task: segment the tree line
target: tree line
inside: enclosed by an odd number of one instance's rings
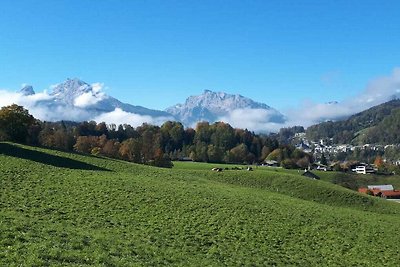
[[[58,122],[45,122],[35,119],[23,106],[14,105],[3,107],[0,111],[0,140],[5,140],[68,151],[73,151],[95,155],[101,155],[113,158],[117,158],[134,162],[164,167],[172,167],[171,160],[190,160],[202,162],[251,164],[263,162],[271,154],[270,159],[275,159],[292,167],[302,167],[311,161],[311,156],[301,153],[291,145],[281,145],[277,139],[269,136],[256,134],[246,129],[237,129],[224,122],[218,122],[211,124],[207,122],[199,122],[195,128],[185,128],[180,122],[168,121],[160,126],[145,124],[135,128],[128,124],[114,125],[116,124],[97,123],[93,121],[75,122],[62,121]]]

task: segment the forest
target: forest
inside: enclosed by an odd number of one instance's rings
[[[311,156],[295,148],[291,145],[283,145],[275,138],[269,136],[256,134],[246,129],[235,129],[226,123],[218,122],[211,124],[207,122],[199,122],[195,128],[186,128],[179,122],[168,121],[160,126],[145,124],[135,128],[127,124],[119,125],[102,123],[97,123],[93,121],[75,122],[43,122],[34,118],[29,111],[18,105],[11,105],[0,109],[0,140],[10,141],[68,151],[73,151],[86,154],[99,155],[126,160],[132,162],[163,167],[172,167],[172,160],[190,160],[202,162],[251,164],[263,162],[267,158],[277,160],[286,166],[294,168],[307,166],[312,160]]]

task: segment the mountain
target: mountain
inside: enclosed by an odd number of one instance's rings
[[[206,89],[201,95],[195,96],[191,96],[187,98],[184,104],[178,104],[166,109],[166,111],[174,116],[186,125],[193,125],[197,122],[202,121],[214,122],[229,116],[233,111],[242,110],[244,111],[249,110],[255,110],[266,111],[267,117],[264,119],[269,122],[279,123],[283,123],[285,120],[284,116],[279,112],[271,107],[265,104],[257,102],[243,96],[237,94],[235,95],[229,94],[222,92],[214,92]]]
[[[34,95],[35,93],[35,91],[34,91],[32,86],[30,85],[26,85],[18,92],[25,96]]]
[[[78,79],[66,79],[68,80],[56,86],[50,95],[54,96],[56,101],[93,111],[100,112],[110,112],[118,108],[126,112],[155,117],[171,117],[171,115],[162,111],[150,109],[140,106],[133,105],[121,102],[117,99],[107,95],[98,89]]]
[[[150,109],[141,106],[137,106],[121,102],[121,101],[106,94],[96,87],[76,78],[74,79],[68,79],[52,88],[52,92],[44,99],[37,102],[36,106],[48,108],[52,110],[67,110],[71,111],[71,115],[79,113],[80,115],[84,114],[82,120],[86,120],[101,114],[114,111],[117,107],[118,108],[126,112],[133,113],[144,116],[173,118],[170,114],[162,111]],[[31,86],[26,86],[19,91],[24,95],[31,95],[35,94]],[[64,119],[75,120],[77,119],[75,117],[69,118],[67,113]]]
[[[359,144],[372,143],[389,144],[400,143],[400,137],[398,134],[398,129],[400,129],[400,99],[395,99],[371,108],[351,116],[347,119],[334,122],[332,121],[324,122],[308,127],[306,133],[308,138],[315,141],[320,139],[333,138],[333,143],[350,143]]]

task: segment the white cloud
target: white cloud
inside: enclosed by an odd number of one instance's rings
[[[35,106],[37,102],[44,100],[48,100],[52,98],[52,96],[48,95],[47,92],[40,93],[32,95],[26,96],[20,93],[8,92],[10,91],[2,90],[0,88],[0,105],[1,107],[13,104],[16,104],[24,106],[26,108],[30,108]]]
[[[365,103],[371,103],[371,106],[376,105],[389,100],[394,97],[399,97],[400,85],[400,67],[395,68],[390,76],[380,77],[369,82],[366,89],[359,96],[356,103],[364,104]]]
[[[95,83],[91,84],[92,90],[88,92],[84,93],[80,95],[74,99],[74,106],[81,108],[83,108],[91,106],[106,98],[106,97],[105,93],[101,90],[103,90],[104,84],[102,83]]]
[[[99,82],[91,84],[92,88],[92,90],[96,93],[97,93],[103,90],[104,88],[104,83],[100,83]]]
[[[101,87],[96,87],[97,94],[87,93],[83,94],[75,99],[75,106],[69,106],[53,102],[54,96],[49,95],[46,91],[32,95],[26,96],[20,93],[15,92],[11,92],[8,90],[0,89],[0,107],[16,104],[20,105],[29,110],[29,113],[34,116],[34,117],[43,121],[58,121],[62,120],[79,121],[85,121],[94,120],[98,122],[103,122],[121,124],[129,124],[133,126],[141,126],[144,122],[156,125],[160,125],[168,120],[173,120],[173,117],[160,117],[144,116],[137,114],[126,112],[118,108],[111,112],[96,115],[83,108],[94,104],[106,97],[106,95],[101,91]]]
[[[126,112],[119,108],[116,108],[114,111],[102,114],[92,119],[98,123],[101,122],[105,122],[108,124],[129,124],[134,127],[140,126],[144,123],[147,123],[155,125],[160,125],[166,121],[174,119],[171,117],[153,117],[146,115],[141,115],[133,113]]]
[[[17,104],[27,109],[31,115],[43,121],[75,120],[77,121],[88,120],[92,115],[86,111],[82,109],[70,107],[63,105],[49,105],[54,97],[50,95],[45,91],[44,92],[26,96],[20,93],[15,92],[11,92],[4,90],[0,90],[0,107],[7,106],[13,104]]]
[[[74,99],[74,106],[82,108],[88,107],[93,105],[104,99],[104,93],[100,92],[99,92],[95,94],[91,92],[87,92],[80,95]]]
[[[328,120],[334,120],[346,117],[356,113],[388,101],[394,98],[398,98],[400,95],[400,68],[395,68],[391,75],[377,78],[371,81],[364,90],[355,96],[349,96],[349,98],[340,103],[332,104],[326,104],[316,103],[309,101],[304,101],[300,107],[288,110],[285,112],[289,120],[283,125],[286,126],[302,125],[307,127],[313,124]]]
[[[229,115],[221,117],[217,120],[222,121],[230,124],[232,127],[239,128],[247,129],[258,132],[268,132],[275,131],[279,130],[283,125],[279,123],[274,123],[270,122],[271,118],[277,113],[273,110],[257,109],[248,109],[236,109],[229,113]]]

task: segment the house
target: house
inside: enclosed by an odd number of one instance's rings
[[[294,147],[296,147],[296,148],[301,150],[305,152],[306,153],[311,153],[312,151],[313,150],[309,147],[311,146],[309,146],[302,141]]]
[[[313,163],[311,166],[311,168],[315,170],[326,171],[331,171],[332,169],[330,167],[323,164],[317,163]]]
[[[400,192],[399,190],[395,190],[391,191],[385,190],[386,191],[381,191],[381,197],[387,199],[400,199]]]
[[[368,184],[367,189],[372,190],[378,190],[382,191],[386,190],[393,191],[394,189],[393,185],[369,185]]]
[[[180,161],[193,161],[193,159],[189,157],[181,157],[177,160]]]
[[[265,160],[264,164],[263,164],[264,166],[273,167],[278,167],[278,165],[279,165],[277,161],[273,160]]]
[[[364,188],[360,188],[359,187],[358,192],[366,194],[369,194],[375,196],[381,196],[379,195],[381,191],[380,189],[374,189]]]
[[[307,170],[301,175],[315,180],[320,180],[320,177],[319,177],[313,173]]]
[[[371,166],[372,165],[364,164],[359,164],[361,165],[357,165],[353,170],[352,168],[352,171],[357,173],[358,174],[369,174],[376,173],[376,169]]]
[[[368,187],[364,188],[360,188],[359,187],[358,192],[367,194],[369,193],[373,195],[374,196],[392,200],[395,199],[400,199],[400,190],[395,190],[393,186],[391,185],[369,185]]]

